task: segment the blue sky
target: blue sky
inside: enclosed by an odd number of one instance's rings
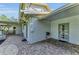
[[[17,3],[0,3],[0,15],[8,15],[6,16],[11,17],[18,18],[19,8],[19,4]]]
[[[9,17],[13,17],[18,19],[19,11],[19,3],[0,3],[0,15],[4,15],[3,14],[8,16]],[[54,10],[64,5],[64,3],[48,3],[49,8],[53,9]]]

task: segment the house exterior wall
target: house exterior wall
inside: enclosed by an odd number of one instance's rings
[[[15,26],[16,28],[16,34],[21,34],[21,26],[20,25],[12,25],[9,29],[8,33],[11,33],[12,35],[13,31],[13,27]]]
[[[70,43],[77,44],[79,45],[79,6],[76,6],[67,10],[63,11],[55,16],[54,16],[54,18],[52,18],[52,22],[51,22],[51,36],[52,38],[58,39],[58,24],[62,24],[62,23],[69,23],[69,41]],[[54,20],[53,20],[54,19]]]
[[[50,23],[48,23],[37,20],[37,18],[31,18],[28,24],[28,34],[27,41],[30,43],[38,42],[39,41],[47,39],[46,38],[46,32],[50,32]]]
[[[26,28],[27,28],[25,24],[22,28],[23,36],[24,39],[27,39],[26,33],[27,35]]]
[[[45,19],[51,23],[44,22],[42,21],[38,21],[37,18],[33,18],[29,19],[28,25],[27,29],[29,30],[26,32],[26,27],[26,25],[24,29],[23,27],[23,32],[25,37],[26,37],[26,33],[29,33],[28,34],[27,36],[27,40],[29,43],[33,43],[46,39],[46,32],[51,32],[51,38],[55,38],[55,39],[59,40],[58,37],[58,24],[67,23],[69,23],[69,41],[67,41],[74,44],[78,44],[79,46],[79,32],[78,34],[79,30],[79,5],[77,6],[76,6],[66,10],[64,10],[55,14],[49,15],[50,16]]]
[[[57,39],[58,39],[58,24],[65,23],[69,23],[69,42],[74,44],[78,44],[79,46],[79,15],[75,15],[77,16],[68,17],[61,19],[55,20],[57,21],[52,21],[51,24],[51,37]]]
[[[21,28],[21,27],[22,26],[18,25],[16,27],[16,34],[20,34],[19,35],[22,33]]]

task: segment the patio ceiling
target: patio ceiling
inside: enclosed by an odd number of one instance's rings
[[[47,8],[45,9],[49,12],[51,11],[48,6],[49,5],[43,4],[38,4],[40,3],[36,4],[38,3],[32,3],[28,6],[29,5],[25,3],[21,3],[20,6],[20,21],[21,23],[25,22],[27,22],[29,18],[33,16],[37,17],[36,16],[39,18],[44,16],[48,14],[48,13],[43,13],[31,14],[33,13],[29,14],[28,14],[25,12],[23,11],[26,11],[26,8],[30,8],[31,4],[32,5],[36,6],[34,5],[39,6],[40,6],[44,8]],[[33,9],[34,9],[34,8],[33,7]],[[33,11],[32,10],[32,12],[33,12]],[[27,20],[27,21],[26,21],[26,20]]]

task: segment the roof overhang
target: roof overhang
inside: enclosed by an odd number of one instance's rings
[[[53,17],[58,14],[64,11],[65,9],[65,11],[71,8],[79,5],[79,4],[75,3],[73,3],[69,4],[71,3],[67,4],[59,8],[54,11],[53,11],[44,17],[43,17],[38,20],[51,20],[49,21],[53,20]]]
[[[9,24],[19,24],[19,22],[15,22],[7,21],[0,21],[0,23]]]

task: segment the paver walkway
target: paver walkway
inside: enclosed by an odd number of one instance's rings
[[[79,46],[77,46],[70,44],[65,43],[54,40],[51,41],[51,40],[44,41],[33,44],[27,44],[27,42],[22,42],[22,37],[21,36],[17,36],[11,35],[13,36],[9,36],[0,46],[0,54],[3,55],[62,55],[60,54],[64,55],[67,54],[65,55],[69,54],[67,55],[74,54],[79,54],[79,50],[78,52],[79,48],[78,49]]]

